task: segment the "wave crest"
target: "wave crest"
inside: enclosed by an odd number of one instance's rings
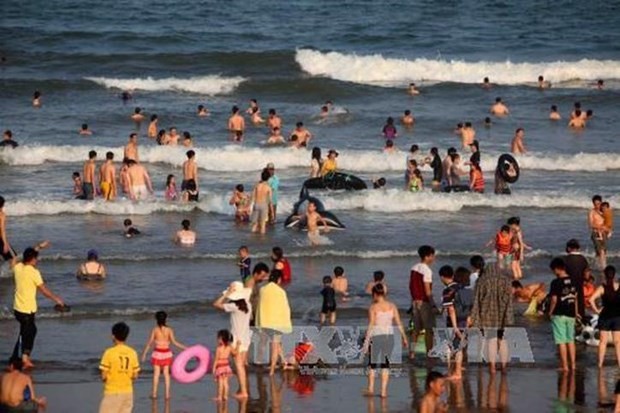
[[[211,95],[227,94],[232,92],[246,79],[242,77],[224,77],[217,75],[209,75],[186,78],[179,78],[173,77],[157,79],[151,77],[126,79],[116,78],[94,77],[86,77],[85,79],[106,87],[127,90],[160,91],[178,91]]]
[[[395,84],[401,85],[411,81],[430,81],[468,83],[480,83],[484,77],[489,77],[493,83],[510,85],[519,84],[535,84],[538,76],[542,75],[548,80],[555,83],[577,80],[620,79],[620,61],[584,59],[572,62],[562,61],[539,63],[487,62],[489,61],[469,62],[458,60],[438,60],[422,58],[413,59],[387,58],[379,54],[369,55],[346,54],[337,52],[323,52],[306,49],[298,49],[294,58],[304,71],[314,76],[323,76],[338,80],[364,84],[391,86]]]

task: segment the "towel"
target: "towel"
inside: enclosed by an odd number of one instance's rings
[[[286,293],[284,289],[274,282],[270,282],[259,290],[259,301],[256,321],[256,325],[260,328],[274,330],[284,334],[288,334],[292,332],[291,313]]]

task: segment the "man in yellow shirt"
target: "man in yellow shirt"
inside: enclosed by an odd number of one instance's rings
[[[17,257],[13,257],[11,264],[12,269],[14,273],[15,289],[14,300],[14,314],[16,319],[20,325],[20,331],[18,339],[13,352],[13,357],[19,358],[19,352],[21,347],[22,360],[25,369],[34,367],[30,357],[33,348],[37,330],[35,322],[35,317],[37,310],[37,292],[40,291],[44,296],[57,303],[60,307],[64,307],[64,302],[50,290],[46,286],[37,267],[39,251],[49,245],[49,241],[43,241],[33,248],[29,247],[24,251],[22,262],[18,262]]]
[[[138,358],[136,351],[125,344],[127,338],[130,330],[128,325],[123,322],[115,324],[112,328],[112,333],[114,345],[106,350],[103,355],[99,367],[104,385],[104,395],[99,408],[99,413],[131,413],[133,408],[133,382],[138,376],[140,369]]]
[[[332,173],[336,172],[337,168],[337,163],[336,158],[337,158],[339,154],[336,150],[332,149],[330,149],[328,153],[328,157],[327,158],[324,162],[321,169],[321,176],[325,176],[331,173]]]

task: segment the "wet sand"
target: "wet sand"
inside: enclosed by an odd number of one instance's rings
[[[427,369],[420,367],[405,367],[403,375],[391,378],[388,399],[362,397],[361,391],[367,383],[365,377],[357,375],[341,375],[325,377],[304,377],[292,372],[277,374],[272,378],[265,372],[255,372],[250,375],[250,386],[251,398],[245,402],[230,399],[227,403],[217,404],[211,400],[216,386],[209,375],[198,383],[189,385],[173,384],[171,401],[167,404],[160,393],[160,400],[152,401],[148,398],[152,377],[146,372],[136,381],[134,413],[175,412],[340,412],[401,412],[416,411],[420,399],[423,393],[424,379]],[[463,382],[447,383],[447,398],[452,412],[522,411],[535,412],[585,412],[596,411],[599,400],[610,402],[613,397],[613,386],[618,370],[610,367],[603,371],[603,383],[606,394],[599,393],[598,376],[595,369],[580,370],[575,375],[563,374],[551,369],[525,368],[514,367],[505,375],[498,373],[492,377],[484,367],[471,366],[466,372]],[[81,381],[62,381],[62,373],[37,373],[37,391],[47,397],[50,405],[48,412],[96,412],[101,397],[102,385],[92,377]],[[236,389],[234,379],[231,383],[231,389]],[[439,365],[436,370],[445,371]]]

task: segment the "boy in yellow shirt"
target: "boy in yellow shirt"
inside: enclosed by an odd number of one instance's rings
[[[112,333],[114,345],[106,350],[103,355],[99,366],[104,384],[104,395],[99,408],[99,413],[131,413],[133,408],[133,381],[137,378],[140,368],[137,354],[135,350],[125,344],[127,338],[130,330],[128,325],[123,322],[115,324],[112,328]]]

